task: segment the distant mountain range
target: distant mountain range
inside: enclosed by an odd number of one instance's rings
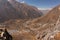
[[[39,11],[36,7],[32,6],[22,3],[20,3],[14,0],[6,1],[8,0],[0,0],[0,22],[7,20],[14,19],[31,19],[39,17],[43,15],[43,13]]]
[[[43,14],[47,14],[50,10],[40,10]]]

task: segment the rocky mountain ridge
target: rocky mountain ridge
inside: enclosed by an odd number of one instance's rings
[[[33,19],[41,16],[42,14],[42,12],[38,12],[40,11],[35,7],[24,4],[18,2],[14,0],[6,1],[8,0],[0,0],[0,21],[2,22],[6,20],[15,19]]]

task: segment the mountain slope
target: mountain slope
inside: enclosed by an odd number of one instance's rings
[[[18,10],[18,11],[22,18],[36,18],[41,16],[42,14],[43,16],[42,12],[39,11],[36,7],[28,5],[24,3],[20,3],[14,0],[15,1],[11,0],[9,1],[12,6],[17,10]],[[22,17],[22,15],[23,15],[23,16]]]
[[[49,10],[48,14],[45,15],[32,21],[32,23],[40,23],[38,22],[43,23],[53,23],[57,21],[60,15],[60,5],[54,8],[50,11]]]
[[[14,19],[25,19],[30,18],[28,19],[32,18],[30,19],[39,17],[43,14],[41,12],[37,11],[37,9],[33,7],[31,7],[28,5],[22,4],[14,0],[6,1],[8,0],[0,0],[0,22],[7,20]]]
[[[18,13],[17,15],[18,12],[14,9],[16,8],[13,8],[11,4],[6,0],[0,0],[0,22],[5,20],[18,18]]]
[[[41,33],[39,34],[41,38],[42,38],[43,40],[48,40],[48,38],[50,38],[50,36],[52,36],[55,35],[55,32],[58,32],[58,31],[60,32],[60,5],[52,9],[49,13],[39,18],[35,19],[32,21],[29,22],[29,24],[26,25],[32,30],[33,30],[37,32],[38,31],[38,33]],[[58,39],[59,39],[59,36]],[[52,35],[52,34],[54,34]],[[41,36],[42,36],[42,37]],[[49,40],[50,40],[50,39]]]

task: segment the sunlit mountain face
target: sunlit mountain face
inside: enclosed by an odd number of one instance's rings
[[[31,21],[26,24],[29,24],[29,25],[27,25],[29,28],[31,28],[31,30],[36,31],[35,34],[37,31],[40,31],[37,33],[38,36],[38,33],[41,35],[42,35],[42,37],[40,36],[43,40],[49,40],[52,39],[51,35],[52,36],[56,38],[52,38],[56,40],[60,40],[60,36],[56,36],[60,34],[60,5],[59,5],[53,8],[52,10],[51,10],[45,15],[39,18],[38,18]],[[45,35],[44,38],[43,35]],[[47,33],[45,34],[45,33]],[[46,34],[48,34],[46,35]],[[37,36],[36,37],[37,37]]]

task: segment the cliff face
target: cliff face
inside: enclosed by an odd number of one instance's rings
[[[24,4],[18,2],[14,0],[8,0],[10,1],[4,0],[0,0],[0,21],[2,21],[12,19],[23,19],[32,18],[30,19],[39,17],[43,14],[40,12],[39,12],[37,8]]]

